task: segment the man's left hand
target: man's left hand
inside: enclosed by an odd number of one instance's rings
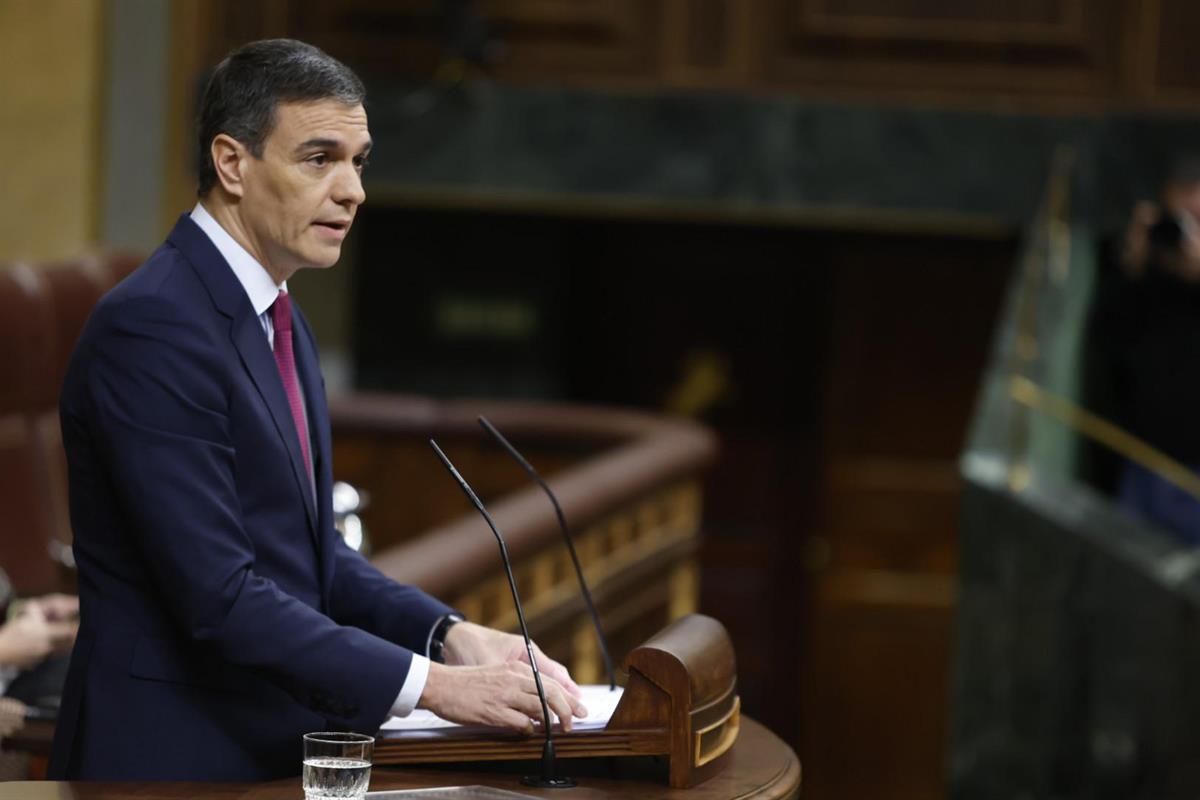
[[[443,653],[447,665],[474,666],[519,661],[529,664],[529,659],[523,637],[503,632],[473,623],[464,621],[452,626],[446,635]],[[535,643],[533,649],[540,672],[556,681],[577,698],[582,696],[578,686],[571,678],[565,666],[547,657]]]

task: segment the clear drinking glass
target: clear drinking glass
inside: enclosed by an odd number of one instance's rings
[[[368,789],[373,752],[374,738],[363,734],[334,732],[304,734],[303,787],[307,800],[331,800],[335,798],[353,798],[361,800]]]

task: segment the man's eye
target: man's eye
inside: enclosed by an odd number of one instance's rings
[[[355,165],[358,170],[361,171],[369,164],[369,160],[366,156],[362,156],[355,159]]]
[[[309,163],[319,167],[325,166],[328,162],[328,158],[327,154],[322,153],[320,154],[316,154],[308,158]]]

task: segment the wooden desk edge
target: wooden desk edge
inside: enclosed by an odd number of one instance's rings
[[[796,800],[801,784],[801,765],[793,749],[768,730],[747,717],[742,717],[745,734],[734,747],[735,762],[707,783],[690,789],[675,789],[647,781],[619,781],[611,778],[582,780],[576,789],[546,790],[523,787],[513,774],[383,769],[372,777],[372,791],[423,788],[436,785],[485,785],[554,800],[682,800],[685,796],[691,800]],[[302,795],[298,777],[256,784],[165,782],[20,782],[0,783],[0,800],[166,800],[194,798],[206,800],[295,800]],[[758,772],[769,773],[759,782]],[[746,787],[747,778],[756,785]]]

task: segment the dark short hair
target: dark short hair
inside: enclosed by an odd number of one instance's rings
[[[206,87],[197,119],[197,156],[198,194],[205,197],[218,180],[211,153],[211,143],[217,135],[224,133],[245,145],[255,157],[261,157],[264,143],[274,127],[276,105],[281,102],[298,102],[333,99],[351,106],[361,104],[365,97],[364,85],[352,70],[315,46],[292,39],[269,39],[249,43],[232,52],[215,69]]]

